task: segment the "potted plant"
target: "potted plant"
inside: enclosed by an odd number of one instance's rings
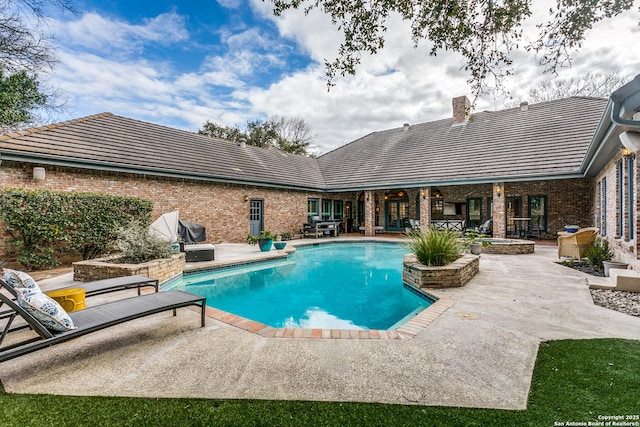
[[[269,231],[261,231],[260,235],[254,236],[256,235],[249,235],[247,238],[247,242],[252,245],[258,244],[261,251],[270,251],[274,240],[277,239],[277,234],[273,233]]]
[[[603,271],[605,277],[609,277],[609,270],[612,268],[619,268],[626,269],[629,264],[611,261],[613,257],[613,253],[609,248],[609,243],[607,239],[596,238],[594,242],[586,251],[585,255],[589,264],[598,271]]]
[[[292,239],[292,233],[290,232],[283,232],[278,236],[277,241],[273,243],[273,244],[276,249],[277,250],[281,250],[285,248],[287,243],[285,242]]]
[[[473,229],[468,231],[465,237],[465,247],[469,249],[470,253],[476,255],[480,255],[483,247],[487,247],[491,245],[491,241],[485,240],[488,236]]]

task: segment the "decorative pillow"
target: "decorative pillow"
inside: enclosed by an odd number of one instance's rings
[[[31,276],[24,272],[10,269],[3,268],[4,279],[11,287],[16,288],[23,288],[35,290],[41,293],[41,291],[35,280]]]
[[[42,323],[47,328],[54,331],[67,331],[76,329],[71,318],[65,310],[53,299],[41,292],[32,289],[16,288],[18,305]]]

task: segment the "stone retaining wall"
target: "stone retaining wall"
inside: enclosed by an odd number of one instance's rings
[[[404,256],[403,269],[403,279],[406,283],[419,288],[447,288],[464,286],[479,270],[479,256],[467,254],[450,264],[442,267],[430,267],[418,262],[414,254],[409,254]]]
[[[145,263],[135,264],[119,264],[111,262],[115,257],[102,258],[77,262],[73,263],[74,273],[74,280],[84,282],[117,277],[140,275],[158,279],[162,282],[183,272],[185,265],[185,253],[178,253],[169,258],[153,260]]]

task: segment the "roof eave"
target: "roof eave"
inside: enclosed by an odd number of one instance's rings
[[[278,188],[305,191],[324,191],[323,187],[308,186],[262,181],[239,177],[221,177],[208,174],[189,173],[181,171],[162,168],[148,168],[123,164],[94,161],[89,162],[71,158],[42,154],[27,154],[10,150],[0,150],[0,160],[34,163],[38,163],[47,165],[69,167],[82,169],[156,176],[222,183],[241,185],[248,185],[261,187]]]
[[[475,178],[459,180],[438,180],[418,182],[392,183],[388,183],[376,185],[361,186],[339,187],[328,188],[326,191],[330,193],[371,190],[380,190],[394,188],[415,188],[435,186],[489,184],[500,182],[542,181],[547,180],[586,178],[580,171],[554,174],[532,174],[513,176],[495,176],[483,178]]]

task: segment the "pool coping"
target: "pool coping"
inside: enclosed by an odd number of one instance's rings
[[[403,282],[407,286],[433,299],[433,303],[397,328],[384,330],[338,329],[312,328],[277,328],[209,306],[206,307],[205,315],[210,318],[260,336],[267,338],[300,338],[323,339],[398,339],[402,340],[411,339],[424,330],[451,306],[456,302],[441,290],[430,289],[424,290]],[[264,257],[236,260],[229,262],[213,262],[206,266],[197,267],[192,265],[185,268],[185,272],[189,274],[270,261],[286,257],[291,253],[295,252],[296,247],[346,243],[361,243],[365,241],[377,243],[401,243],[390,239],[381,240],[346,239],[318,242],[296,242],[273,255],[266,253]],[[162,284],[165,286],[174,280],[170,280]]]

